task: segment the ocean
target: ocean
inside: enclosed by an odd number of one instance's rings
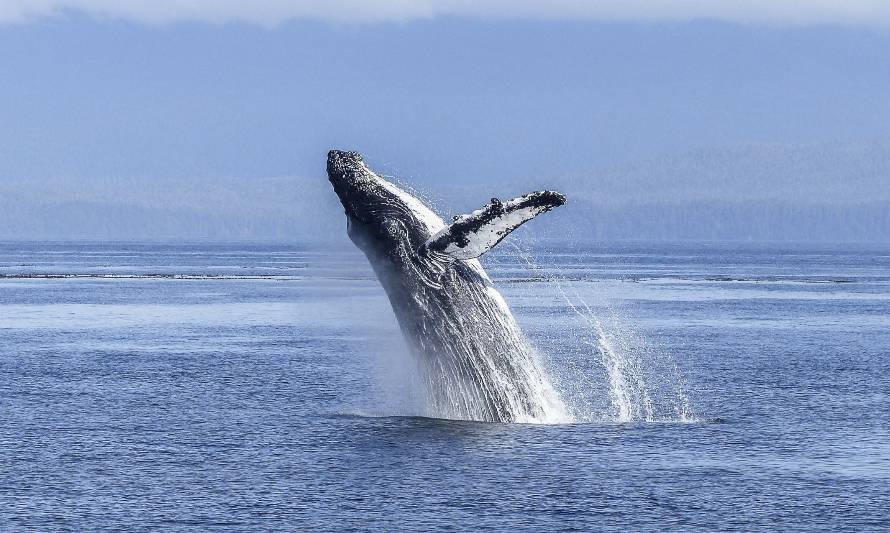
[[[567,407],[570,420],[557,424],[505,424],[441,419],[427,409],[386,296],[359,251],[314,245],[103,243],[0,243],[0,531],[99,530],[584,530],[880,530],[890,526],[890,247],[858,245],[573,243],[528,241],[499,247],[483,260]]]

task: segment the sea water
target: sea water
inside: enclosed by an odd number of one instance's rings
[[[890,247],[870,246],[547,243],[498,249],[483,261],[571,413],[572,422],[559,424],[495,424],[424,417],[419,381],[384,294],[358,251],[307,245],[247,245],[8,243],[0,244],[0,530],[101,529],[218,530],[341,529],[701,529],[866,530],[890,526]]]

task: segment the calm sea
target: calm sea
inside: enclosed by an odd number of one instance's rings
[[[0,530],[328,530],[332,529],[431,530],[876,530],[890,527],[890,247],[747,245],[541,244],[502,248],[484,262],[543,361],[576,422],[559,425],[494,424],[439,419],[424,409],[388,300],[358,252],[298,246],[0,243]]]

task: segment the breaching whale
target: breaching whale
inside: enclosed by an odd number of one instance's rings
[[[484,207],[469,214],[455,217],[450,226],[420,200],[368,168],[358,152],[331,150],[327,160],[327,175],[346,212],[348,237],[364,252],[387,295],[401,330],[420,367],[431,416],[471,420],[515,422],[550,422],[567,420],[565,409],[533,349],[528,345],[504,299],[493,285],[477,258],[526,221],[565,203],[565,196],[555,191],[538,191],[504,202],[494,198]]]

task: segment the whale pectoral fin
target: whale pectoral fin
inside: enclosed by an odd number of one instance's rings
[[[453,259],[472,259],[480,256],[489,250],[520,225],[542,213],[564,204],[566,200],[563,194],[553,191],[538,191],[504,202],[495,198],[486,206],[469,214],[454,217],[454,222],[434,235],[424,244],[424,248],[431,252],[445,255]]]

